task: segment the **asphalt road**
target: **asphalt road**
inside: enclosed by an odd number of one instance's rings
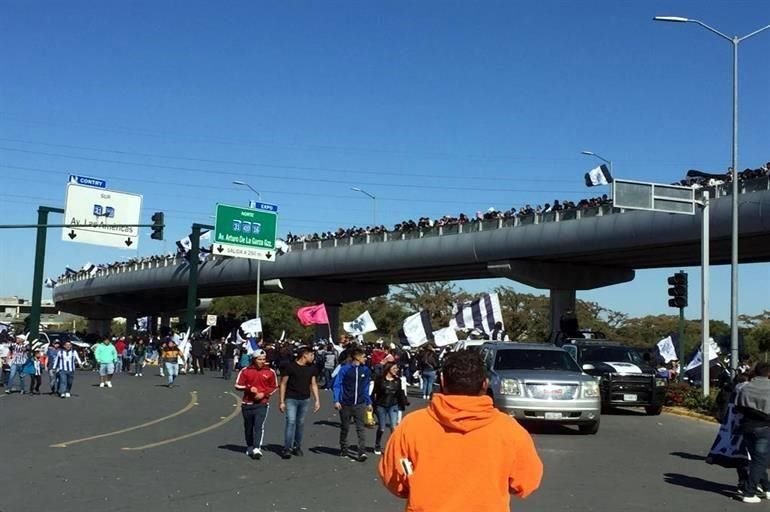
[[[71,400],[42,396],[3,395],[0,399],[0,512],[49,510],[66,511],[139,511],[230,512],[244,508],[258,512],[321,511],[403,511],[403,502],[386,492],[376,476],[376,455],[363,464],[337,457],[337,417],[324,391],[322,411],[308,417],[305,435],[305,457],[283,461],[277,453],[282,442],[283,419],[275,406],[269,413],[266,435],[266,456],[259,462],[246,458],[239,408],[230,384],[213,375],[181,376],[174,390],[160,386],[166,381],[148,371],[143,378],[118,375],[113,389],[100,389],[97,374],[78,371]],[[552,428],[533,433],[546,469],[542,488],[526,501],[514,500],[510,509],[523,512],[658,511],[696,510],[702,512],[738,510],[748,506],[730,499],[736,479],[734,471],[706,465],[702,460],[717,430],[714,424],[668,415],[649,417],[630,411],[603,416],[601,429],[597,436],[580,436],[570,429]],[[422,400],[414,398],[412,408],[423,407]]]

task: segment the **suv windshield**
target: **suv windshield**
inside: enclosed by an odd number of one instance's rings
[[[516,349],[514,350],[499,350],[496,355],[494,366],[494,370],[550,370],[579,372],[581,371],[573,359],[567,352],[559,350]]]
[[[642,358],[637,351],[627,347],[615,346],[611,347],[603,346],[597,347],[584,347],[581,351],[582,360],[584,363],[603,362],[627,362],[637,364],[643,364]]]

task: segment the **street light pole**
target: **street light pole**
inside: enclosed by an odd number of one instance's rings
[[[613,172],[613,166],[612,161],[607,159],[596,153],[592,151],[586,150],[582,151],[581,150],[581,154],[589,156],[593,156],[599,159],[608,164],[609,170],[610,170],[610,174],[614,177]]]
[[[261,260],[257,259],[257,276],[256,297],[255,318],[260,318],[260,304],[261,282]],[[259,191],[258,191],[249,184],[243,181],[237,180],[231,182],[235,185],[242,186],[246,187],[256,194],[259,202],[261,202],[261,195]]]
[[[373,221],[373,228],[377,226],[376,207],[376,197],[368,192],[358,187],[351,187],[351,190],[362,193],[372,199]]]
[[[732,138],[732,222],[731,245],[731,343],[730,364],[734,374],[738,366],[739,351],[738,338],[738,243],[739,238],[738,223],[739,206],[738,199],[739,190],[738,161],[738,47],[739,43],[770,28],[770,24],[742,37],[735,36],[731,37],[708,25],[696,19],[672,16],[656,16],[653,20],[658,21],[680,23],[694,23],[729,41],[733,47],[733,115]]]

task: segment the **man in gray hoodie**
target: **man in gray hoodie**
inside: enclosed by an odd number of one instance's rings
[[[770,484],[767,471],[770,460],[770,377],[770,363],[759,362],[754,369],[754,378],[742,388],[738,395],[736,402],[738,409],[744,416],[741,426],[741,430],[744,436],[750,456],[749,477],[744,485],[742,501],[746,503],[758,503],[760,498],[757,494],[759,485],[765,498],[770,499]]]

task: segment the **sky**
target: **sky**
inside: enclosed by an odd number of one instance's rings
[[[38,204],[63,207],[66,181],[70,174],[103,178],[111,189],[143,195],[143,223],[156,211],[166,212],[166,242],[152,241],[146,228],[135,252],[61,241],[61,230],[50,229],[45,274],[54,278],[66,267],[172,251],[194,222],[211,223],[216,203],[246,204],[255,194],[230,182],[243,179],[280,208],[279,233],[310,233],[373,223],[373,200],[350,189],[358,186],[376,197],[376,223],[390,226],[402,220],[507,208],[597,195],[607,190],[585,188],[582,175],[600,162],[579,152],[588,149],[612,160],[616,177],[668,183],[681,179],[689,168],[720,172],[730,166],[732,117],[731,44],[696,25],[653,22],[655,14],[697,18],[728,34],[741,36],[770,23],[770,3],[759,1],[422,1],[357,2],[47,1],[7,0],[0,2],[0,130],[1,224],[34,223]],[[757,167],[770,158],[770,35],[769,31],[741,43],[739,168]],[[577,294],[633,316],[668,313],[666,277],[679,268],[639,272],[633,282]],[[3,230],[0,245],[0,296],[31,296],[34,250],[34,230]],[[751,264],[740,266],[740,313],[755,314],[770,308],[770,264]],[[712,318],[729,320],[729,267],[717,267],[712,272]],[[519,291],[542,293],[513,282],[483,280],[458,283],[474,293],[507,283]],[[691,268],[689,318],[699,318],[697,268]]]

